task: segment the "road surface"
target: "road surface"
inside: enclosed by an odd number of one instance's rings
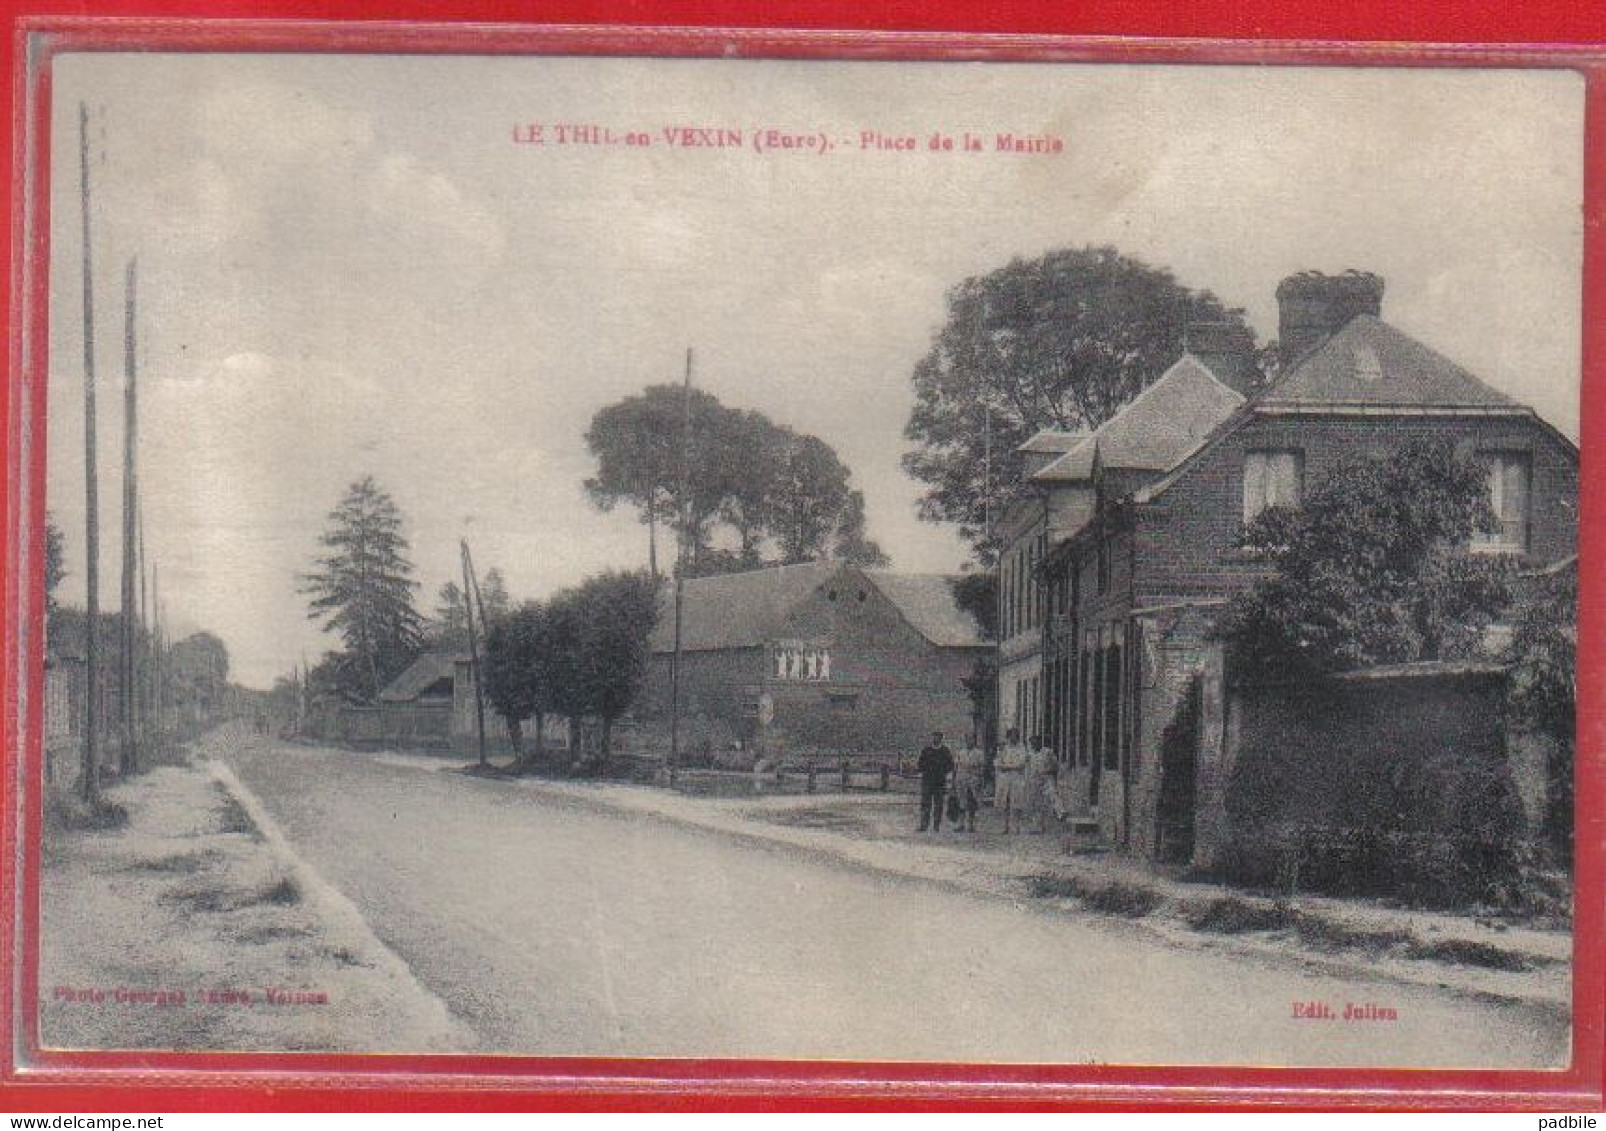
[[[228,756],[240,779],[260,798],[304,860],[357,905],[375,932],[480,1038],[480,1053],[1044,1062],[1459,1067],[1554,1067],[1566,1059],[1566,1035],[1557,1021],[1537,1012],[1386,983],[1337,979],[1296,967],[1168,946],[1130,924],[973,896],[759,847],[724,836],[556,799],[530,788],[352,753],[257,741]],[[1295,1003],[1372,1004],[1395,1013],[1396,1020],[1295,1019]]]

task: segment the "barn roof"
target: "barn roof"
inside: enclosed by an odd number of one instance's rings
[[[454,678],[454,665],[471,661],[467,652],[445,651],[430,651],[422,654],[380,692],[379,699],[384,702],[409,702],[418,699],[423,692],[441,680]]]
[[[954,596],[954,578],[948,575],[931,573],[900,573],[888,570],[864,570],[865,574],[920,634],[933,644],[943,647],[973,647],[987,644],[974,617],[959,605]]]
[[[1257,400],[1257,404],[1284,406],[1413,406],[1493,408],[1514,406],[1514,402],[1433,349],[1371,315],[1359,315],[1283,375]]]
[[[894,605],[914,629],[932,644],[942,647],[966,647],[986,644],[973,618],[956,604],[949,578],[938,574],[908,574],[885,570],[860,570],[839,562],[819,561],[689,579],[684,583],[682,615],[682,651],[704,651],[761,647],[776,638],[794,610],[829,580],[845,573],[864,577]],[[649,644],[654,653],[668,653],[674,648],[674,586],[667,584],[660,591],[660,614]]]

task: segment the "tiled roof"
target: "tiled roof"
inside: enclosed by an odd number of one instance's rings
[[[1090,434],[1086,431],[1071,432],[1053,429],[1045,429],[1039,431],[1016,449],[1017,452],[1040,454],[1062,454],[1073,449]]]
[[[465,652],[429,651],[421,655],[380,692],[379,699],[384,702],[408,702],[416,700],[427,689],[441,680],[454,678],[454,665],[460,662],[469,662],[470,656]]]
[[[1204,363],[1185,354],[1158,379],[1074,448],[1030,477],[1038,482],[1075,482],[1091,478],[1095,459],[1104,467],[1165,471],[1196,447],[1200,441],[1244,403],[1244,397],[1223,383]]]
[[[1514,402],[1434,350],[1370,314],[1356,317],[1282,376],[1255,402],[1264,405],[1471,407],[1508,407]]]
[[[760,647],[776,638],[795,608],[835,576],[863,574],[924,638],[941,647],[962,647],[986,644],[972,617],[957,605],[949,578],[938,574],[909,574],[886,570],[856,570],[839,562],[819,561],[686,580],[684,585],[682,615],[682,650],[687,652]],[[655,654],[674,650],[674,586],[667,583],[660,592],[660,614],[649,644]]]
[[[773,637],[792,610],[842,566],[829,560],[688,579],[683,586],[682,651],[697,651],[761,646]],[[668,583],[660,591],[659,616],[650,643],[653,652],[674,651],[674,586]]]
[[[955,579],[949,575],[902,573],[886,570],[864,570],[865,574],[920,634],[933,644],[943,647],[970,647],[987,645],[974,618],[956,602],[953,587]]]

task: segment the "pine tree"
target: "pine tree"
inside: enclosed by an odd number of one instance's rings
[[[371,703],[384,685],[414,658],[421,644],[423,621],[413,604],[413,569],[406,540],[401,533],[402,517],[392,498],[369,476],[352,484],[339,504],[328,516],[329,526],[320,541],[327,554],[318,559],[316,571],[303,576],[302,594],[310,596],[309,619],[324,621],[324,631],[340,634],[345,654],[335,669],[342,673],[342,691],[354,699]]]

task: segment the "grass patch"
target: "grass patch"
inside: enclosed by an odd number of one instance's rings
[[[344,947],[324,948],[324,953],[337,962],[343,965],[357,967],[367,967],[371,965],[358,958]]]
[[[222,800],[218,813],[218,832],[226,834],[245,834],[256,840],[262,840],[260,832],[237,800],[219,783],[213,783]]]
[[[1132,884],[1116,882],[1100,886],[1091,885],[1073,876],[1048,873],[1032,876],[1028,881],[1028,890],[1032,896],[1045,899],[1068,898],[1077,900],[1092,911],[1132,918],[1142,918],[1154,912],[1163,902],[1163,897],[1152,889]]]
[[[1282,930],[1294,925],[1295,915],[1286,905],[1257,903],[1231,897],[1213,900],[1203,908],[1188,915],[1186,920],[1193,929],[1209,933],[1236,934]]]
[[[1324,950],[1361,949],[1376,952],[1395,950],[1412,942],[1410,934],[1400,929],[1381,930],[1350,927],[1318,916],[1299,915],[1295,924],[1301,942],[1310,947]]]
[[[1531,969],[1533,964],[1522,955],[1483,943],[1469,940],[1452,939],[1430,943],[1412,942],[1405,953],[1411,958],[1474,966],[1504,971],[1521,972]]]
[[[235,938],[242,943],[259,944],[288,939],[304,938],[312,934],[307,928],[272,925],[252,928],[235,933]]]
[[[293,905],[300,902],[301,894],[296,884],[288,878],[284,878],[262,892],[253,902],[287,906]]]
[[[134,871],[176,875],[191,875],[209,869],[216,859],[215,854],[208,852],[176,854],[138,862],[130,865],[128,870]]]

